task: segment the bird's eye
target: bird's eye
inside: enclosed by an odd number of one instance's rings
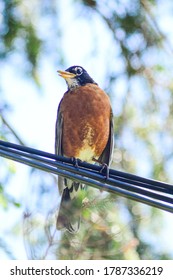
[[[76,67],[75,70],[76,73],[79,77],[83,72],[83,71],[81,67]]]

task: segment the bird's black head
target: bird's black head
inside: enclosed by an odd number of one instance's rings
[[[97,84],[89,75],[85,69],[83,67],[79,66],[72,66],[63,71],[58,71],[59,75],[65,79],[68,86],[68,89],[72,89],[79,86],[83,86],[89,83],[92,83]]]

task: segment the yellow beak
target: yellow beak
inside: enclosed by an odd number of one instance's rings
[[[60,74],[58,75],[65,79],[72,78],[73,78],[77,75],[76,74],[65,71],[59,70],[57,72]]]

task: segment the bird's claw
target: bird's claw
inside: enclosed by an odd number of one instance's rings
[[[102,164],[101,168],[99,172],[105,176],[107,180],[109,177],[109,167],[106,163],[102,163]]]
[[[78,164],[80,160],[74,157],[71,158],[71,159],[74,166],[75,167],[78,169],[79,168],[79,164]]]

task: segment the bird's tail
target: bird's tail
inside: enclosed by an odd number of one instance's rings
[[[80,191],[83,186],[82,184],[77,182],[72,182],[70,179],[71,183],[70,189],[67,185],[63,191],[58,215],[56,224],[56,228],[59,230],[65,228],[71,233],[75,233],[79,230],[81,217],[82,197],[81,195],[80,197]]]

